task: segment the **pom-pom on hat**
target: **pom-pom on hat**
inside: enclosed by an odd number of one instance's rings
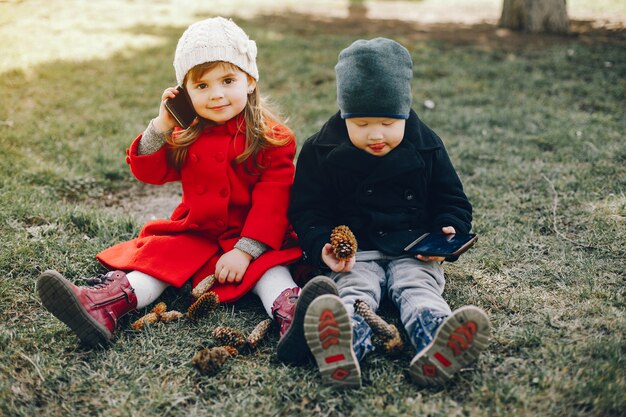
[[[407,49],[395,41],[384,38],[376,38],[371,40],[357,40],[348,47],[340,52],[338,62],[335,67],[337,87],[337,100],[341,113],[341,118],[366,117],[385,117],[401,119],[408,119],[412,101],[411,85],[412,73],[412,59]]]
[[[222,61],[234,64],[258,81],[259,77],[256,61],[257,50],[256,43],[248,37],[244,31],[231,20],[220,17],[214,17],[194,23],[189,26],[178,41],[173,64],[175,69],[177,82],[181,85],[186,74],[189,70],[197,65],[209,62]]]

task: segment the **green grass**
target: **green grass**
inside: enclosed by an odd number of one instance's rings
[[[407,350],[399,359],[374,353],[363,366],[363,389],[341,393],[320,385],[314,366],[286,367],[275,358],[276,332],[272,333],[255,352],[232,359],[216,377],[200,376],[190,364],[196,350],[213,344],[210,331],[219,324],[250,331],[266,314],[252,295],[196,323],[181,322],[132,332],[128,324],[144,312],[124,318],[117,342],[109,350],[83,350],[72,333],[45,311],[35,296],[35,279],[42,270],[56,268],[74,280],[102,271],[93,257],[98,251],[135,236],[142,225],[129,214],[112,214],[107,204],[137,186],[124,161],[124,149],[155,114],[162,89],[174,82],[171,59],[182,26],[136,28],[134,32],[160,39],[159,45],[81,62],[58,60],[3,72],[0,81],[0,290],[0,416],[66,415],[154,416],[247,415],[392,416],[400,415],[459,416],[605,416],[626,414],[625,340],[626,188],[625,55],[623,37],[589,43],[573,36],[521,42],[519,36],[504,40],[455,42],[416,30],[408,22],[349,24],[342,21],[310,21],[301,15],[260,17],[238,21],[258,44],[262,89],[280,105],[301,143],[335,111],[334,65],[339,51],[359,37],[388,36],[407,45],[415,60],[414,107],[427,124],[442,136],[475,209],[474,229],[481,235],[478,245],[457,263],[447,265],[446,297],[453,308],[470,303],[484,307],[493,321],[493,339],[478,362],[441,389],[419,389],[410,383],[405,369],[413,353]],[[162,298],[173,308],[184,309],[189,301],[187,292],[168,289]],[[388,303],[383,306],[383,315],[397,324],[397,314]],[[426,98],[436,102],[434,111],[421,106]]]

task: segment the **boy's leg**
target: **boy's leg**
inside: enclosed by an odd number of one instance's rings
[[[364,300],[374,312],[378,309],[385,284],[385,271],[376,261],[357,261],[350,272],[344,273],[331,273],[330,277],[336,284],[339,295],[346,307],[349,317],[354,316],[354,302],[358,299]]]
[[[443,297],[445,281],[443,268],[436,262],[423,262],[413,258],[403,258],[390,261],[386,269],[387,281],[387,288],[390,298],[399,311],[401,320],[413,344],[418,349],[430,343],[430,339],[445,317],[451,315],[451,309]]]
[[[437,262],[422,262],[408,257],[390,262],[387,272],[390,297],[398,308],[403,323],[411,341],[416,348],[417,354],[412,360],[409,371],[414,381],[421,385],[431,385],[440,384],[448,380],[459,370],[471,363],[486,346],[490,331],[489,321],[485,313],[476,306],[466,306],[452,312],[442,296],[445,284],[443,269]]]
[[[304,330],[307,343],[317,363],[322,379],[325,384],[343,387],[357,387],[361,385],[361,376],[359,362],[352,347],[353,333],[350,316],[343,302],[337,295],[322,295],[314,300],[310,305],[305,316]]]
[[[331,278],[336,282],[339,294],[347,310],[348,314],[352,321],[353,335],[353,347],[358,360],[362,361],[366,354],[374,349],[371,341],[372,331],[369,325],[365,322],[364,318],[354,312],[354,304],[357,299],[365,301],[373,311],[377,311],[380,303],[383,291],[386,285],[384,268],[377,261],[357,261],[350,272],[346,273],[332,273]]]
[[[360,368],[359,363],[373,347],[371,341],[371,329],[361,316],[354,314],[354,302],[358,299],[362,299],[368,303],[372,309],[377,309],[381,297],[384,274],[384,270],[375,262],[357,262],[350,273],[333,273],[331,277],[337,285],[339,296],[323,296],[312,302],[305,316],[305,336],[308,344],[315,358],[325,383],[341,386],[360,386]]]
[[[440,385],[451,379],[455,373],[476,360],[481,351],[486,348],[490,334],[490,322],[484,311],[475,306],[468,305],[455,310],[450,316],[446,318],[438,329],[431,343],[417,353],[410,363],[409,372],[413,380],[418,384],[423,386],[430,385]]]

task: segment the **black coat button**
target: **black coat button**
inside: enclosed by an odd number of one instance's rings
[[[404,196],[407,201],[410,201],[414,199],[415,197],[415,196],[412,190],[408,189],[404,191]]]

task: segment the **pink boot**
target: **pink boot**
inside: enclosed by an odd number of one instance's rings
[[[303,326],[305,314],[311,302],[319,296],[325,294],[338,294],[336,286],[332,280],[324,276],[318,276],[313,278],[301,289],[297,287],[283,291],[273,304],[272,312],[280,327],[280,338],[277,348],[277,353],[278,359],[285,363],[296,364],[304,363],[308,359],[310,352],[305,339]]]
[[[44,307],[73,331],[80,339],[84,343],[90,346],[105,345],[110,343],[119,318],[136,308],[137,304],[137,298],[124,272],[120,271],[111,271],[106,274],[90,279],[96,285],[89,287],[80,287],[75,285],[56,271],[48,270],[41,274],[37,283],[37,293]]]

